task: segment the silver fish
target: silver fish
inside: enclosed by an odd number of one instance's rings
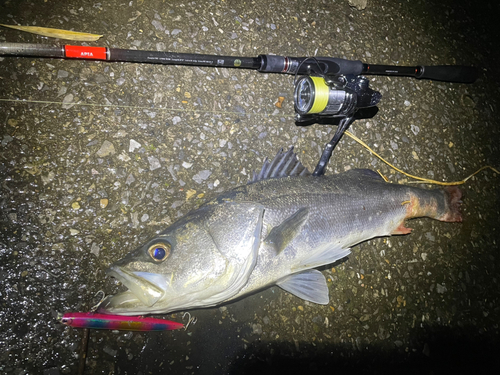
[[[324,274],[313,268],[332,263],[349,255],[352,246],[375,237],[406,234],[412,231],[404,225],[406,219],[424,216],[447,222],[460,222],[461,191],[456,187],[431,190],[385,182],[378,174],[370,170],[354,170],[330,176],[313,177],[300,163],[291,149],[287,153],[279,152],[272,162],[266,161],[262,169],[250,183],[224,193],[183,217],[157,236],[112,265],[107,272],[119,280],[127,287],[127,291],[107,298],[100,307],[101,312],[128,315],[162,313],[217,305],[276,284],[297,297],[319,304],[327,304],[330,298]]]

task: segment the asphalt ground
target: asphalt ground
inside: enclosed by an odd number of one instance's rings
[[[293,115],[293,77],[247,70],[15,57],[0,58],[0,304],[0,371],[10,374],[77,374],[81,353],[82,331],[57,323],[57,313],[90,310],[98,291],[115,292],[120,286],[103,272],[111,264],[177,219],[223,191],[247,182],[251,172],[282,148],[294,147],[302,162],[313,170],[323,147],[337,129],[334,125],[296,126]],[[360,373],[477,373],[499,363],[499,241],[499,176],[488,169],[464,183],[463,224],[453,224],[418,218],[407,225],[414,229],[412,235],[375,239],[355,247],[347,262],[323,268],[330,290],[329,306],[309,304],[275,287],[224,306],[190,312],[198,321],[186,330],[158,333],[91,331],[86,364],[88,374],[185,374],[353,371]],[[442,181],[458,181],[485,165],[500,167],[499,138],[498,5],[450,1],[369,1],[364,11],[349,6],[348,1],[212,1],[208,2],[128,1],[11,1],[0,4],[0,23],[42,26],[104,34],[93,46],[254,57],[268,53],[289,56],[330,56],[388,65],[471,65],[482,68],[478,81],[470,85],[381,76],[370,77],[370,86],[383,94],[376,116],[354,122],[350,130],[393,164],[413,174]],[[394,183],[409,182],[346,136],[335,150],[327,174],[363,167],[378,170]],[[79,44],[1,28],[0,42]],[[165,318],[186,322],[182,311]],[[284,96],[281,108],[274,105]]]

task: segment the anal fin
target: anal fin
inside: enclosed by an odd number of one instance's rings
[[[391,235],[401,235],[410,234],[412,230],[412,228],[409,228],[405,227],[404,222],[391,232]]]
[[[317,270],[307,270],[302,272],[290,275],[284,278],[276,284],[286,291],[302,299],[315,303],[325,305],[329,303],[329,292],[325,278],[321,272]]]

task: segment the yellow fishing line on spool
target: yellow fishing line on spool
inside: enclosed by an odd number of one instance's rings
[[[310,78],[313,82],[315,93],[313,105],[308,113],[309,114],[321,113],[326,107],[328,103],[329,97],[329,88],[322,77],[311,76]]]

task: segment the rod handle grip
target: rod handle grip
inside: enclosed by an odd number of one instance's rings
[[[261,72],[270,73],[283,73],[304,75],[311,74],[311,71],[317,74],[332,75],[350,74],[355,75],[361,74],[363,70],[363,63],[358,60],[350,60],[338,58],[326,57],[288,57],[273,55],[259,55],[260,66],[257,70]]]
[[[438,66],[419,66],[420,72],[416,76],[416,78],[423,79],[427,79],[450,82],[463,83],[474,83],[477,79],[479,75],[479,69],[474,67],[466,66],[444,65]]]

